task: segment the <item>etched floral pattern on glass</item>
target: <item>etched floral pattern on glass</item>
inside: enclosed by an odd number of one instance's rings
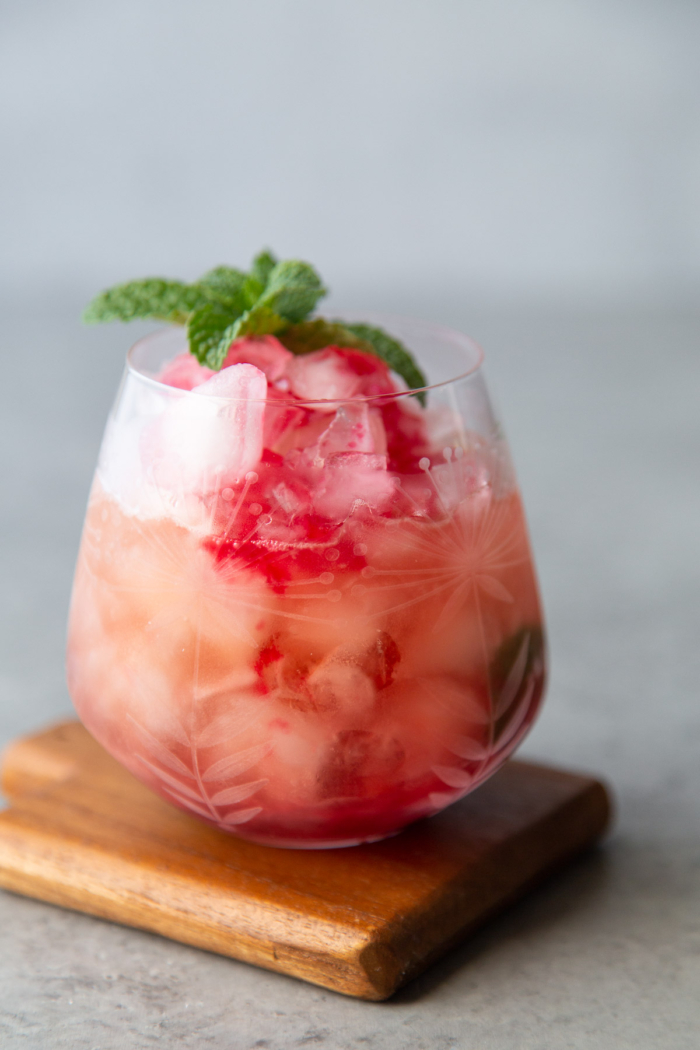
[[[541,701],[546,670],[542,616],[522,505],[505,441],[491,409],[475,343],[447,330],[393,319],[386,323],[416,351],[434,381],[424,405],[407,391],[343,397],[341,382],[334,401],[302,398],[314,360],[300,364],[289,391],[282,382],[261,396],[222,397],[161,382],[170,360],[181,361],[182,335],[169,329],[134,346],[106,433],[86,517],[70,612],[68,680],[78,713],[95,737],[133,773],[170,802],[226,831],[275,846],[326,847],[379,839],[452,803],[494,773],[528,731]]]

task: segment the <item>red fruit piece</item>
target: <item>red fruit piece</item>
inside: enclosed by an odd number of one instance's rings
[[[386,434],[388,464],[388,468],[402,474],[418,473],[420,469],[418,465],[420,459],[430,455],[430,444],[423,416],[415,409],[412,399],[405,397],[388,400],[379,406]]]
[[[378,357],[353,349],[330,346],[318,351],[295,358],[288,364],[287,375],[290,390],[298,397],[305,400],[325,399],[331,401],[394,393],[395,389],[388,367]],[[318,406],[319,411],[335,411],[336,405]]]
[[[187,351],[178,355],[165,365],[155,378],[159,381],[170,386],[188,391],[205,382],[215,374],[212,370],[200,364],[192,354]]]
[[[254,666],[260,680],[261,690],[266,693],[276,684],[277,674],[273,666],[284,657],[277,644],[274,635],[260,650]]]
[[[259,337],[239,339],[232,343],[223,364],[224,368],[234,364],[247,363],[254,365],[264,373],[269,383],[275,383],[283,376],[289,364],[295,357],[274,336],[268,335]]]

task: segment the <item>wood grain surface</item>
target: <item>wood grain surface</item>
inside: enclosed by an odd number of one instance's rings
[[[157,797],[114,761],[78,722],[67,722],[15,742],[4,755],[1,786],[11,805],[0,814],[0,885],[8,889],[297,977],[345,994],[372,1000],[383,1000],[483,922],[594,842],[606,828],[611,808],[605,787],[594,779],[523,762],[510,761],[477,791],[437,816],[414,825],[390,840],[347,849],[314,851],[276,849],[253,844],[203,825]]]

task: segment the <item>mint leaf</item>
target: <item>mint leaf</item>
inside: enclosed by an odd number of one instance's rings
[[[324,318],[318,318],[287,326],[278,336],[285,347],[296,355],[302,355],[319,350],[331,345],[359,349],[369,353],[373,353],[373,347],[353,333],[342,323],[329,321]]]
[[[278,336],[287,349],[299,356],[332,345],[359,349],[379,357],[392,369],[403,378],[411,389],[427,386],[427,380],[410,353],[402,344],[381,329],[369,325],[348,323],[319,318],[286,327]],[[426,400],[425,393],[421,392],[415,395],[424,406]]]
[[[233,341],[246,336],[253,337],[277,332],[286,325],[285,320],[265,306],[257,305],[252,309],[244,312],[240,317],[232,319],[231,315],[223,305],[211,303],[195,311],[190,317],[188,325],[188,337],[190,350],[201,363],[216,371],[221,368]]]
[[[199,278],[194,287],[200,290],[204,298],[227,307],[231,312],[232,316],[236,316],[243,312],[249,305],[245,291],[247,279],[247,275],[242,271],[225,266],[218,266]]]
[[[225,338],[225,334],[232,323],[231,315],[224,306],[216,303],[208,303],[191,314],[187,328],[187,333],[190,350],[200,363],[216,371],[220,370],[233,338]]]
[[[245,313],[233,323],[227,331],[226,335],[230,337],[231,341],[246,336],[258,336],[278,333],[286,326],[287,322],[264,303],[258,302],[253,308]]]
[[[256,256],[251,267],[250,276],[259,282],[264,290],[268,282],[271,273],[278,261],[274,255],[268,250],[264,250]]]
[[[233,341],[244,336],[256,336],[280,332],[293,319],[300,320],[308,314],[325,290],[317,274],[308,264],[296,261],[277,263],[268,251],[256,257],[249,275],[221,265],[203,276],[195,286],[208,301],[193,312],[188,322],[188,337],[191,351],[200,362],[216,370],[220,368]]]
[[[193,284],[159,278],[148,278],[118,285],[93,298],[82,316],[87,323],[148,318],[186,325],[190,350],[200,362],[215,370],[221,369],[231,343],[237,338],[275,334],[294,354],[304,354],[332,345],[351,347],[376,355],[404,379],[421,403],[425,405],[426,395],[420,388],[427,386],[427,380],[406,347],[381,329],[368,325],[321,319],[307,320],[319,300],[328,293],[316,271],[309,263],[298,260],[277,261],[272,253],[266,250],[255,256],[249,273],[223,265],[209,271]]]
[[[382,359],[390,368],[404,379],[410,389],[417,390],[428,385],[427,379],[408,350],[398,341],[379,328],[364,324],[349,323],[344,326],[354,335],[370,346],[374,354]],[[423,406],[426,402],[425,392],[420,392],[415,395]]]
[[[151,318],[184,325],[192,313],[210,304],[217,305],[228,312],[228,325],[249,312],[241,333],[259,334],[280,329],[280,317],[285,323],[302,321],[313,309],[316,303],[326,292],[317,273],[309,264],[295,260],[277,262],[271,252],[265,251],[256,256],[249,274],[227,266],[219,266],[207,272],[194,284],[155,278],[147,278],[116,286],[103,292],[89,304],[83,315],[85,322],[92,323],[115,320],[128,321],[138,318]],[[221,320],[220,314],[206,314],[195,322],[195,330],[214,319]]]
[[[115,286],[96,296],[88,305],[83,314],[83,321],[90,324],[95,323],[150,318],[171,323],[185,323],[189,314],[206,301],[202,291],[196,287],[181,282],[159,278],[147,278]]]
[[[494,706],[500,706],[507,691],[510,695],[510,702],[505,709],[501,710],[494,726],[494,736],[497,741],[512,722],[514,713],[532,685],[532,676],[536,679],[541,676],[544,664],[545,646],[542,628],[536,624],[527,624],[505,640],[498,648],[488,668],[489,687]]]
[[[248,274],[243,287],[243,292],[247,308],[253,307],[263,294],[265,287],[263,283],[256,277],[252,274]]]
[[[296,260],[286,260],[276,264],[270,273],[264,293],[259,301],[260,305],[264,305],[288,322],[295,323],[302,321],[311,313],[319,299],[328,293],[323,286],[319,276],[310,264]]]

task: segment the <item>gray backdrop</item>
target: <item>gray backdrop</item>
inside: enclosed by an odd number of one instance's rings
[[[52,0],[2,0],[0,19],[3,262],[0,277],[14,284],[78,280],[93,286],[152,271],[193,276],[218,260],[241,264],[263,243],[314,260],[336,289],[353,282],[444,286],[491,296],[688,295],[700,273],[700,6],[692,0],[250,0]]]
[[[509,913],[387,1004],[365,1004],[153,937],[0,892],[0,1044],[4,1050],[138,1050],[153,1045],[201,1050],[286,1050],[303,1046],[381,1050],[696,1050],[700,1039],[700,844],[700,645],[700,367],[697,286],[700,264],[700,5],[680,0],[492,0],[258,0],[0,1],[0,206],[3,214],[0,265],[0,743],[71,711],[63,676],[64,623],[82,516],[102,429],[127,347],[143,327],[82,329],[77,318],[86,298],[107,283],[151,272],[191,277],[219,261],[243,264],[262,243],[316,261],[340,305],[411,313],[458,326],[481,340],[524,490],[552,642],[552,678],[544,710],[522,753],[606,776],[618,800],[616,826],[603,847]]]

